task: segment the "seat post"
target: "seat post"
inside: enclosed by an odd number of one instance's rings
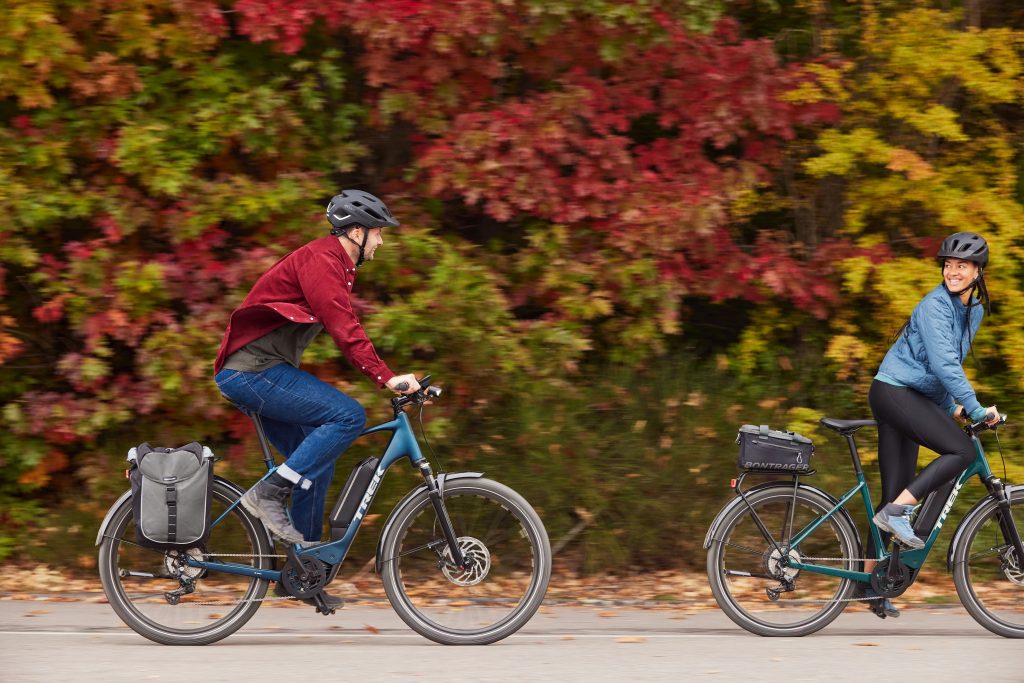
[[[854,431],[850,431],[844,433],[848,443],[856,475],[864,476],[861,463],[854,438]]]
[[[255,412],[250,412],[249,415],[255,425],[264,461],[268,470],[275,468],[275,463],[274,458],[270,450],[269,445],[262,422],[259,415]]]

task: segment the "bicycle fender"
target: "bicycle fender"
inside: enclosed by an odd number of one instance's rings
[[[107,512],[99,528],[96,539],[95,545],[97,546],[101,544],[114,513],[132,496],[131,488],[123,493]],[[233,483],[221,477],[215,475],[214,479],[233,491],[240,497],[244,494],[244,490]]]
[[[389,532],[398,514],[408,506],[416,496],[427,491],[427,484],[422,484],[406,494],[393,509],[389,515],[380,533],[376,549],[375,572],[380,574],[382,563],[382,551],[383,541]],[[483,472],[459,472],[455,473],[441,473],[436,478],[439,491],[443,497],[446,482],[450,480],[477,478],[483,477]]]
[[[718,540],[718,532],[726,515],[732,511],[736,506],[745,506],[744,500],[737,495],[721,510],[711,524],[704,540],[703,549],[707,551],[713,541]],[[747,494],[769,488],[784,488],[792,490],[794,486],[788,482],[775,481],[763,483],[746,490]],[[830,494],[818,488],[805,484],[800,484],[799,488],[822,496],[834,505],[838,505],[839,500]],[[845,507],[841,507],[837,514],[843,515],[854,531],[858,548],[862,548],[858,527],[854,522],[850,513]]]
[[[954,561],[953,554],[961,539],[969,521],[973,520],[974,517],[987,513],[991,508],[997,505],[996,500],[990,493],[973,505],[961,520],[950,542],[947,552],[947,569],[952,572]],[[1014,490],[1024,490],[1024,485],[1019,485],[1005,484],[1005,491],[1009,498]]]

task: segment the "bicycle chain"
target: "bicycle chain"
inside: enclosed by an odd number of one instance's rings
[[[270,555],[248,554],[236,554],[214,553],[206,553],[201,555],[204,559],[211,558],[231,557],[234,558],[287,558],[287,555]]]
[[[878,596],[870,597],[820,600],[804,599],[785,599],[780,596],[780,602],[784,601],[788,604],[829,604],[841,602],[865,602],[885,599],[884,596]],[[878,561],[874,558],[858,558],[860,559],[837,557],[839,558],[827,557],[802,557],[800,561],[829,561],[836,562],[848,560],[852,562]]]
[[[241,600],[227,603],[223,602],[197,601],[182,602],[181,605],[194,606],[214,606],[227,607],[256,602],[271,602],[293,600],[298,600],[293,596],[286,596],[282,597],[266,597],[259,599],[255,599]]]
[[[780,596],[779,601],[783,601],[789,604],[828,604],[840,602],[865,602],[884,599],[884,596],[820,600],[802,599],[785,599]],[[801,562],[807,561],[826,562],[858,562],[877,561],[877,558],[856,558],[834,557],[808,557],[801,557]],[[739,549],[748,551],[762,556],[766,553],[758,553],[752,549],[734,544],[728,544],[732,547]]]
[[[823,599],[819,600],[807,599],[785,599],[780,597],[779,602],[784,602],[788,604],[828,604],[842,602],[863,602],[886,599],[884,596],[879,596],[859,598],[831,599]]]
[[[201,606],[218,606],[225,607],[256,602],[270,602],[298,600],[293,596],[271,597],[262,597],[264,598],[243,600],[232,602],[190,601],[182,604]],[[205,559],[216,558],[287,558],[287,555],[230,554],[222,553],[206,553],[201,556]]]

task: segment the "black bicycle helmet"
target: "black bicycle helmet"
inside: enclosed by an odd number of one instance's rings
[[[382,200],[371,194],[362,190],[348,189],[333,197],[327,207],[326,216],[332,227],[331,234],[337,236],[348,228],[360,226],[367,228],[397,227],[401,224],[393,216]]]
[[[960,232],[948,236],[943,242],[937,255],[940,264],[947,258],[954,258],[969,261],[976,263],[982,268],[986,268],[989,257],[989,250],[985,239],[976,233],[968,232]]]

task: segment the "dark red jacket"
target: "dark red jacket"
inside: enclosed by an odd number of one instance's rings
[[[320,322],[349,361],[382,388],[395,375],[379,357],[352,308],[351,293],[356,277],[356,267],[336,237],[326,236],[309,243],[284,257],[259,278],[239,308],[232,313],[215,363],[215,372],[219,372],[231,354],[289,321],[312,324]]]

